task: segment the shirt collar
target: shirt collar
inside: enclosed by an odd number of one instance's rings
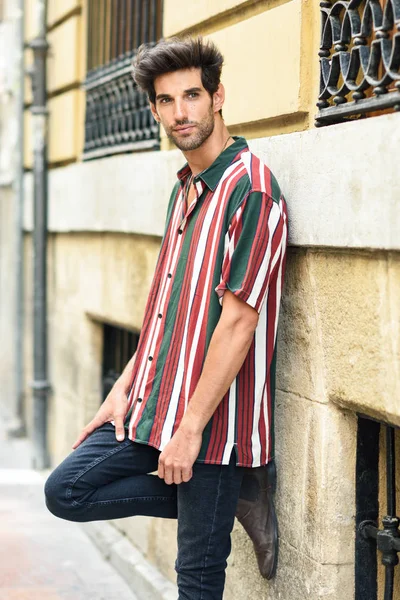
[[[232,136],[234,143],[227,147],[215,160],[210,166],[194,177],[195,184],[200,179],[204,182],[211,191],[214,191],[225,170],[242,151],[248,148],[246,140],[242,137]],[[182,185],[187,177],[191,175],[191,170],[187,162],[178,172],[177,176]]]

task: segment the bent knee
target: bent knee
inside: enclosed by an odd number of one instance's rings
[[[54,516],[71,521],[82,521],[82,510],[78,503],[72,498],[72,491],[71,487],[60,475],[57,469],[52,472],[46,481],[44,488],[45,504],[48,509]]]

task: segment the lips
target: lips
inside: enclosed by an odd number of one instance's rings
[[[192,125],[185,125],[183,126],[178,126],[173,130],[179,133],[188,133],[196,126]]]

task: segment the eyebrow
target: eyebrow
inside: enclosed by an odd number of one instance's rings
[[[201,92],[202,90],[202,88],[198,87],[194,87],[184,90],[184,94],[192,93],[197,92]],[[160,100],[166,98],[170,98],[172,97],[168,94],[159,94],[156,96],[156,100]]]

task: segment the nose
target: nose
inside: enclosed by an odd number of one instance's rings
[[[181,99],[177,98],[175,101],[174,106],[174,117],[176,121],[181,121],[187,119],[187,113],[184,101]]]

